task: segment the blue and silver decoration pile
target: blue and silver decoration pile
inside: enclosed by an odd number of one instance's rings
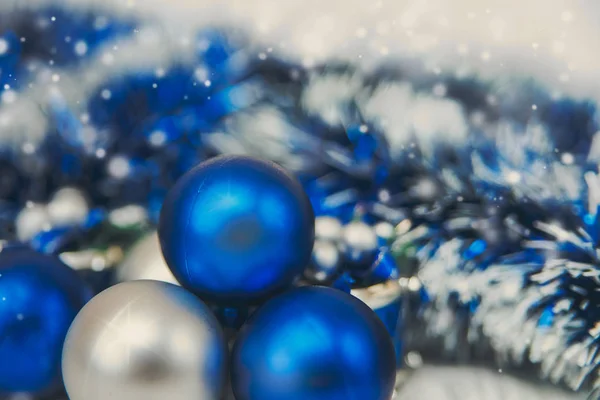
[[[18,361],[0,365],[0,394],[28,393],[44,400],[61,398],[59,357],[67,327],[80,309],[64,349],[63,368],[71,400],[102,398],[152,399],[218,396],[224,386],[225,340],[233,341],[245,323],[233,352],[231,395],[243,399],[298,398],[387,399],[390,364],[404,372],[424,362],[483,363],[506,372],[533,374],[552,384],[595,397],[600,396],[598,209],[600,199],[598,115],[593,102],[556,97],[522,77],[500,82],[480,82],[476,77],[430,76],[402,65],[366,74],[349,65],[307,68],[258,52],[237,33],[211,28],[183,38],[158,26],[98,10],[63,10],[58,2],[53,7],[17,9],[10,18],[0,18],[0,240],[0,358]],[[255,183],[261,168],[250,165],[240,177],[227,172],[227,163],[216,172],[189,178],[197,165],[222,154],[271,160],[296,176],[304,191],[280,171],[281,191]],[[351,324],[360,313],[364,330],[393,338],[394,349],[366,342],[367,334]],[[328,365],[333,358],[327,344],[339,345],[345,364]],[[233,244],[256,252],[219,254],[216,250]],[[258,201],[247,181],[271,194]],[[288,326],[293,312],[303,319],[302,330]],[[215,343],[213,354],[197,342],[199,335]],[[224,225],[242,227],[246,235],[221,230]],[[317,330],[320,336],[303,347],[299,344]],[[352,374],[352,385],[332,386]],[[331,286],[336,292],[305,287],[313,285]],[[266,374],[257,377],[247,365],[254,365]],[[333,324],[339,314],[350,315],[344,323]],[[376,360],[378,365],[365,372],[364,364]],[[191,255],[213,251],[205,260]],[[119,373],[135,386],[113,378]],[[132,282],[143,278],[169,282]],[[370,314],[355,298],[376,311]],[[99,294],[84,307],[93,290]],[[218,214],[226,204],[230,215]]]

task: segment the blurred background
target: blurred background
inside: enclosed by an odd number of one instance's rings
[[[402,298],[392,331],[402,349],[396,399],[483,400],[594,399],[597,382],[598,265],[596,224],[597,178],[600,82],[600,3],[592,0],[284,0],[4,0],[0,2],[0,145],[2,149],[1,216],[3,239],[26,241],[42,252],[55,253],[101,288],[111,279],[126,280],[152,277],[173,282],[161,258],[154,264],[147,255],[159,250],[156,242],[131,250],[132,245],[153,232],[164,194],[176,178],[193,165],[216,154],[249,154],[270,158],[296,173],[306,185],[319,217],[334,217],[346,224],[359,212],[371,226],[393,230],[391,244],[401,275],[387,278],[399,282],[397,298]],[[510,272],[492,276],[488,265],[505,265],[506,255],[527,254]],[[377,186],[377,199],[363,197],[365,182]],[[361,142],[358,133],[378,132],[377,140]],[[382,165],[386,177],[399,177],[392,182],[379,180]],[[407,255],[407,243],[418,249]],[[469,203],[468,211],[455,203]],[[444,234],[430,233],[442,226]]]

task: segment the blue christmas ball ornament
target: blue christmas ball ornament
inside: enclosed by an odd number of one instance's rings
[[[309,200],[299,183],[285,171],[274,163],[243,156],[225,156],[215,158],[199,165],[183,176],[172,189],[165,200],[161,212],[159,231],[160,242],[165,259],[176,278],[182,285],[206,299],[222,303],[250,302],[258,300],[290,285],[309,263],[314,240],[314,214]]]
[[[389,400],[393,394],[396,361],[391,337],[382,322],[370,308],[355,297],[335,289],[320,287],[304,287],[296,289],[270,300],[254,314],[240,333],[233,349],[232,360],[232,387],[237,400]]]
[[[22,247],[5,248],[0,255],[0,394],[21,393],[45,394],[61,388],[61,358],[63,343],[70,325],[78,312],[91,297],[92,293],[76,273],[57,258]]]

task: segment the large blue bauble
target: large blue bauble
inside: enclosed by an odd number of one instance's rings
[[[393,344],[385,326],[373,311],[361,301],[348,294],[334,289],[322,287],[303,287],[274,298],[268,302],[256,312],[241,332],[233,349],[232,362],[232,385],[237,400],[389,400],[393,393],[396,363]]]
[[[314,239],[314,214],[309,200],[299,182],[274,163],[243,156],[225,156],[215,158],[199,165],[181,178],[169,193],[163,205],[159,227],[160,242],[165,259],[176,278],[182,285],[203,297],[217,302],[232,303],[258,300],[291,284],[295,277],[302,273],[310,260]]]
[[[0,394],[20,392],[37,393],[49,393],[61,387],[61,358],[63,343],[70,325],[78,312],[91,297],[92,293],[76,273],[57,258],[24,248],[8,248],[0,252]]]

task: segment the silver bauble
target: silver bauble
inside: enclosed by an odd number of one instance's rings
[[[346,225],[343,230],[342,236],[344,245],[356,251],[372,251],[378,248],[378,243],[377,236],[373,228],[369,225],[361,221],[353,221]]]
[[[346,260],[350,268],[368,268],[375,261],[379,247],[379,241],[374,229],[369,225],[361,221],[352,221],[343,228],[341,247]]]
[[[42,231],[51,227],[51,220],[46,206],[41,204],[30,204],[23,208],[18,214],[15,221],[15,226],[18,239],[24,242],[29,240]]]
[[[337,218],[329,216],[320,216],[315,218],[315,237],[318,239],[333,241],[339,241],[342,235],[343,227],[341,221]]]
[[[383,239],[387,240],[392,239],[395,233],[395,229],[394,226],[390,223],[386,221],[383,221],[378,223],[374,226],[374,230],[377,236]]]
[[[325,284],[331,282],[337,275],[341,266],[341,256],[338,248],[335,243],[325,240],[317,239],[314,244],[311,261],[304,273],[305,277],[312,283]]]
[[[89,205],[83,193],[78,189],[66,187],[61,189],[56,192],[50,202],[48,203],[47,208],[51,221],[54,226],[63,226],[78,225],[84,223],[89,214]]]
[[[117,270],[117,278],[119,282],[141,280],[154,280],[166,282],[179,285],[179,284],[164,260],[157,235],[156,233],[152,233],[140,240],[129,252]]]
[[[78,314],[69,331],[64,345],[62,366],[64,381],[70,400],[216,400],[220,398],[226,379],[227,348],[223,333],[216,319],[206,305],[181,287],[158,281],[136,281],[121,283],[106,290],[95,297]]]

